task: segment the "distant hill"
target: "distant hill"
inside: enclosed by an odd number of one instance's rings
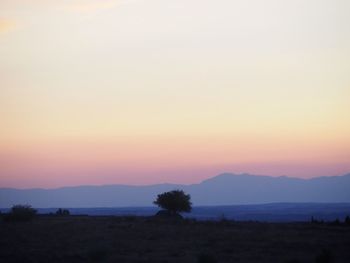
[[[305,179],[286,177],[279,177],[261,176],[246,174],[237,174],[225,173],[209,179],[197,184],[188,185],[166,184],[143,186],[115,185],[97,186],[88,186],[66,187],[54,189],[22,189],[0,188],[0,207],[5,208],[17,204],[28,203],[35,207],[47,208],[52,207],[111,207],[150,206],[158,193],[174,189],[182,189],[186,192],[190,193],[192,197],[192,201],[195,206],[226,205],[233,205],[253,204],[297,202],[310,203],[345,203],[350,202],[350,173],[342,176],[320,177],[309,179]]]

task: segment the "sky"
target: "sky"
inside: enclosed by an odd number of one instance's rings
[[[113,184],[196,183],[223,172],[246,173],[307,178],[318,176],[342,175],[350,171],[350,1],[345,0],[62,0],[0,0],[0,187],[30,188],[35,187],[50,188],[64,186]]]

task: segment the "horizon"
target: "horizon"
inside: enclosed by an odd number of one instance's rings
[[[243,174],[230,174],[226,173],[215,176],[197,184],[182,185],[166,184],[160,184],[139,186],[131,185],[89,185],[48,189],[37,188],[29,189],[0,188],[0,207],[10,207],[16,204],[28,203],[36,207],[46,208],[59,207],[83,207],[87,208],[96,207],[140,207],[149,206],[159,194],[178,189],[190,195],[191,202],[197,206],[247,205],[252,204],[287,203],[319,203],[329,204],[350,203],[350,195],[348,189],[350,182],[350,173],[342,176],[337,176],[319,177],[311,179],[306,179],[287,177],[274,177]]]
[[[350,1],[344,0],[265,0],[219,0],[46,0],[1,0],[0,5],[0,187],[20,188],[55,188],[70,185],[105,185],[116,184],[147,185],[167,182],[174,183],[192,184],[224,171],[304,178],[345,174],[350,171],[350,81],[349,72],[350,50]]]
[[[49,188],[37,187],[24,188],[8,187],[4,187],[0,186],[0,189],[28,190],[55,190],[67,188],[91,187],[117,186],[136,187],[140,187],[159,186],[163,185],[182,186],[188,186],[197,185],[201,184],[206,181],[209,181],[218,177],[225,176],[238,176],[257,177],[280,178],[296,179],[303,180],[311,180],[321,178],[328,178],[341,177],[350,176],[350,172],[338,175],[318,176],[305,178],[281,175],[282,176],[275,176],[247,173],[246,172],[242,173],[223,172],[219,174],[209,177],[197,182],[191,183],[176,183],[164,182],[152,184],[120,184],[116,183],[112,184],[99,184],[101,185],[95,184],[69,185],[54,187]]]

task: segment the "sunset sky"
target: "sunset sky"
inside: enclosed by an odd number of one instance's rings
[[[223,172],[248,173],[278,176],[283,175],[307,178],[328,175],[340,175],[350,171],[350,1],[345,0],[62,0],[0,0],[0,187],[13,187],[17,188],[112,184],[195,183]]]

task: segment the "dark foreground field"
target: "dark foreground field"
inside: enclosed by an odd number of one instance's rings
[[[265,223],[243,222],[197,222],[189,220],[172,221],[155,219],[144,217],[104,217],[72,216],[68,217],[40,216],[29,222],[14,222],[10,223],[0,222],[0,262],[153,262],[203,262],[268,262],[272,263],[322,262],[350,262],[350,227],[341,225],[334,225],[303,223]]]

